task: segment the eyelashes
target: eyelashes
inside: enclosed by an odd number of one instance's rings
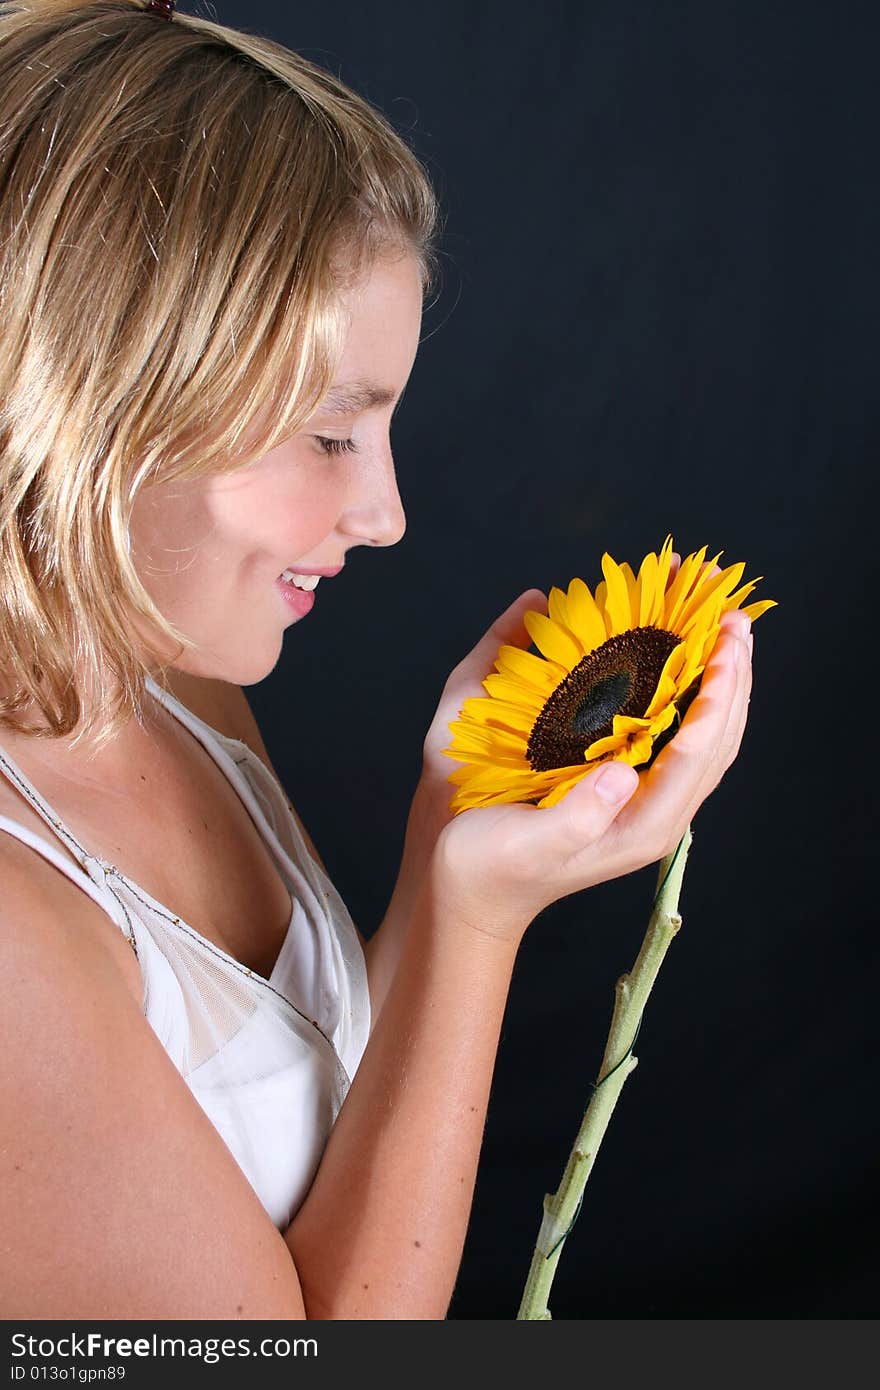
[[[323,451],[327,455],[335,455],[350,452],[357,452],[357,446],[352,439],[339,439],[321,436],[313,436]]]

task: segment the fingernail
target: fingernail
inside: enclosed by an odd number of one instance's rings
[[[747,637],[747,643],[750,655],[750,657],[753,653],[753,634],[750,630]]]
[[[615,760],[597,776],[594,786],[596,794],[606,803],[611,804],[623,801],[635,788],[638,782],[638,775],[631,766]]]
[[[751,628],[751,622],[747,614],[743,613],[740,609],[734,612],[731,626],[736,635],[745,639]]]

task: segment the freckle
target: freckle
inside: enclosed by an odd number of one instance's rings
[[[141,780],[146,781],[146,777],[144,774],[140,774]]]
[[[242,1313],[243,1311],[243,1305],[240,1304],[236,1306],[236,1312],[238,1313]]]
[[[15,1163],[14,1167],[14,1171],[19,1172],[17,1171],[22,1171],[22,1169],[21,1165]]]
[[[470,1110],[471,1114],[476,1112],[476,1107],[471,1105]]]
[[[363,1289],[366,1290],[369,1288],[369,1284],[368,1283],[364,1283],[363,1285]]]
[[[418,1240],[414,1240],[414,1246],[421,1248],[421,1242]]]

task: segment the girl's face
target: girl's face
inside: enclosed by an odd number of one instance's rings
[[[351,323],[340,366],[330,391],[300,433],[235,474],[152,485],[136,498],[130,529],[133,559],[141,581],[164,616],[200,645],[200,653],[185,653],[175,665],[188,673],[245,685],[260,682],[277,664],[284,631],[301,618],[277,581],[285,567],[307,572],[342,566],[351,547],[394,545],[404,536],[406,521],[397,486],[390,442],[390,420],[413,367],[420,331],[423,289],[416,260],[408,255],[395,261],[380,261],[346,300]],[[317,618],[325,585],[345,582],[345,576],[323,578],[314,596]]]

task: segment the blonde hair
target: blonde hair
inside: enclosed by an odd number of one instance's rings
[[[425,291],[435,280],[437,202],[421,163],[378,111],[333,76],[273,41],[178,12],[170,23],[146,9],[146,0],[25,0],[0,4],[0,662],[14,693],[0,700],[0,726],[38,737],[76,736],[101,746],[133,716],[142,721],[146,663],[131,649],[132,614],[184,651],[195,645],[161,616],[132,566],[128,528],[134,500],[144,484],[230,470],[268,452],[301,427],[330,386],[345,341],[341,293],[380,256],[408,252],[418,259]],[[95,673],[89,708],[77,686],[76,671]],[[21,723],[16,714],[36,703],[47,726]],[[101,698],[108,673],[119,693],[107,704]]]

